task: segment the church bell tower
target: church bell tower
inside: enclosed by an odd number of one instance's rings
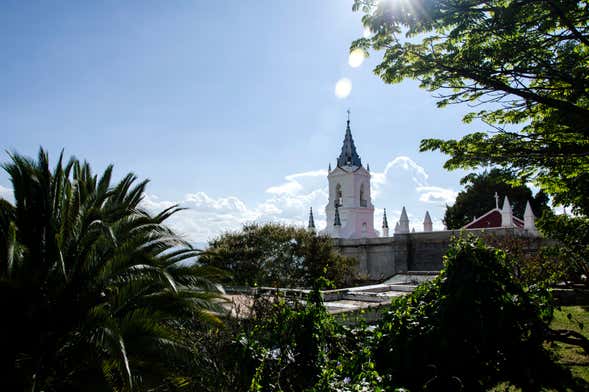
[[[326,234],[336,238],[372,238],[378,235],[374,228],[374,207],[371,201],[370,182],[370,172],[362,166],[361,160],[356,150],[350,127],[349,110],[347,124],[343,145],[335,168],[331,171],[331,166],[328,174],[329,192],[329,201],[325,209],[326,211],[327,225],[325,230]]]

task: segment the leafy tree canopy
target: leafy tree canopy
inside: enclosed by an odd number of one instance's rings
[[[524,185],[512,185],[516,179],[508,170],[494,169],[479,174],[474,173],[464,177],[460,183],[466,187],[459,193],[454,204],[446,208],[444,222],[448,229],[459,229],[471,221],[474,217],[478,217],[495,207],[495,192],[501,197],[500,208],[504,196],[508,196],[509,200],[513,207],[514,215],[523,219],[526,203],[529,201],[536,216],[540,216],[547,207],[548,198],[541,190],[533,198],[531,189]]]
[[[257,285],[279,287],[310,287],[318,277],[324,276],[339,286],[349,283],[355,261],[337,254],[333,248],[331,238],[327,236],[317,235],[304,229],[276,224],[252,224],[244,226],[240,232],[224,234],[210,242],[208,250],[198,259],[201,263],[229,271],[233,275],[233,284],[244,285]]]
[[[561,271],[565,273],[565,278],[576,283],[582,283],[589,285],[589,217],[577,216],[557,215],[547,214],[538,223],[538,227],[542,232],[546,233],[553,239],[557,241],[556,245],[548,246],[547,253],[555,258],[558,263],[553,263],[553,265],[561,265]]]
[[[494,128],[492,133],[474,132],[458,140],[425,139],[421,144],[421,151],[439,150],[451,156],[444,166],[449,169],[476,167],[480,165],[498,165],[513,169],[521,179],[534,179],[539,186],[553,196],[556,203],[573,206],[577,212],[589,214],[589,200],[586,196],[589,178],[589,2],[562,0],[415,0],[395,1],[355,0],[353,8],[364,12],[363,23],[372,33],[371,37],[356,40],[351,47],[384,51],[384,57],[374,72],[387,83],[397,83],[406,78],[419,79],[422,87],[436,92],[439,107],[456,103],[467,103],[473,106],[484,104],[484,109],[470,113],[463,120],[468,123],[477,118]]]

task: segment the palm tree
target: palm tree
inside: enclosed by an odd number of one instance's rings
[[[163,379],[176,377],[174,360],[188,360],[193,355],[181,332],[185,320],[197,319],[215,322],[220,291],[211,281],[209,271],[189,262],[199,252],[164,225],[164,221],[180,209],[175,205],[154,216],[142,208],[141,203],[147,181],[137,182],[134,174],[129,174],[113,186],[111,182],[112,166],[108,167],[100,178],[93,174],[88,163],[72,158],[65,165],[61,155],[54,170],[50,170],[47,153],[41,148],[37,162],[14,153],[9,163],[3,165],[13,183],[14,205],[0,199],[0,364],[5,375],[0,382],[9,388],[1,390],[134,390],[160,383]]]

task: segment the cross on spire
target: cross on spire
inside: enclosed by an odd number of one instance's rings
[[[350,113],[351,113],[350,109],[347,109],[347,120],[349,123],[350,119]]]
[[[497,192],[495,192],[494,196],[496,203],[496,209],[500,208],[499,207],[499,194],[498,196]]]

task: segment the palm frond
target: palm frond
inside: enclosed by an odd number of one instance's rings
[[[26,358],[26,370],[7,372],[24,387],[49,390],[76,389],[71,383],[79,382],[86,374],[101,375],[92,381],[114,390],[130,390],[139,384],[151,382],[156,374],[160,377],[178,377],[165,364],[194,354],[179,332],[182,319],[195,319],[213,323],[220,322],[218,315],[223,312],[221,290],[211,281],[221,275],[193,266],[199,253],[163,223],[182,208],[174,205],[153,216],[139,207],[148,181],[137,182],[136,176],[130,173],[111,186],[113,166],[108,166],[100,176],[93,173],[89,164],[71,157],[65,166],[62,151],[52,172],[47,153],[41,148],[36,161],[14,153],[10,154],[10,162],[2,166],[11,178],[14,191],[14,206],[0,198],[0,304],[11,324],[0,323],[0,339],[15,335],[13,331],[24,332],[0,354],[7,364],[25,364],[15,358]]]

